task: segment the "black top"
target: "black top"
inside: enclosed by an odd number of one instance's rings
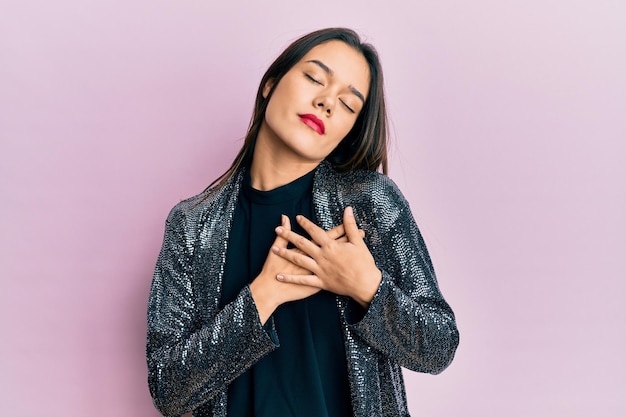
[[[257,362],[253,367],[233,381],[228,388],[228,417],[344,417],[352,414],[344,344],[335,296],[329,292],[321,291],[311,297],[281,305],[272,315],[275,324],[280,346]],[[245,176],[235,212],[228,247],[220,306],[222,307],[235,299],[239,292],[259,274],[276,236],[274,230],[280,223],[282,213],[290,217],[293,230],[308,237],[296,223],[295,216],[301,214],[315,221],[312,200],[312,189],[314,170],[306,175],[288,184],[270,191],[260,191],[252,188],[249,173]]]

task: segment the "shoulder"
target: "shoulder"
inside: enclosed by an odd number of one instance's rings
[[[222,186],[218,188],[209,188],[198,194],[183,200],[176,204],[169,212],[166,223],[171,224],[196,223],[208,217],[215,217],[210,214],[218,211],[230,202],[235,201],[238,194],[242,172],[240,171],[234,175]]]
[[[206,191],[199,194],[181,201],[174,206],[170,211],[167,218],[167,223],[179,223],[184,222],[184,219],[192,215],[194,211],[202,210],[202,206],[204,206],[207,204],[203,204],[205,198],[207,194]]]
[[[334,224],[340,223],[343,211],[347,206],[353,207],[356,219],[360,226],[371,233],[375,230],[379,233],[390,229],[405,219],[412,218],[410,207],[406,199],[393,180],[383,173],[365,170],[357,170],[345,172],[336,171],[329,163],[323,163],[318,171],[314,187],[314,196],[316,201],[323,209],[319,210],[321,215],[328,214],[333,216]]]
[[[396,203],[409,206],[406,199],[394,181],[386,175],[379,172],[366,170],[357,170],[345,172],[336,171],[330,164],[325,163],[320,168],[318,182],[320,187],[334,190],[338,194],[349,201],[356,200],[368,201],[373,205]]]

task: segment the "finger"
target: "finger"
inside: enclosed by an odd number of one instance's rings
[[[285,239],[301,250],[306,254],[310,256],[315,256],[321,248],[314,243],[310,240],[284,227],[280,226],[275,229],[276,233],[281,237]]]
[[[277,280],[282,282],[300,285],[304,285],[317,288],[323,289],[323,282],[315,275],[300,275],[282,274],[278,274],[276,278]]]
[[[275,246],[282,248],[287,248],[289,241],[283,237],[279,235],[277,235],[273,244]],[[291,230],[290,220],[289,220],[288,216],[284,215],[281,215],[281,227],[287,230]]]
[[[276,246],[272,246],[271,251],[275,254],[292,263],[297,266],[309,271],[315,273],[316,268],[317,264],[314,259],[306,255],[292,249],[288,249],[280,247],[275,245]]]
[[[297,215],[296,219],[298,223],[311,237],[314,242],[321,246],[321,245],[330,240],[335,240],[329,238],[324,230],[308,219],[302,215]]]
[[[281,226],[285,229],[289,231],[291,231],[292,230],[290,220],[288,216],[283,214],[282,216],[281,214],[282,223],[281,221]]]
[[[344,232],[343,234],[344,229],[342,223],[341,228],[342,234],[335,237],[334,235],[330,235],[329,233],[330,231],[327,232],[327,235],[332,238],[334,238],[335,241],[340,242],[344,242],[348,241],[348,239]],[[361,229],[359,229],[359,234],[362,239],[365,237],[365,231]],[[335,227],[337,228],[331,229],[333,230],[338,228],[339,226]]]
[[[355,220],[353,211],[352,207],[348,206],[344,211],[344,217],[343,215],[344,225],[345,231],[349,241],[355,243],[362,242],[362,238],[359,232],[359,230]]]
[[[327,231],[326,234],[329,238],[335,240],[345,235],[345,232],[343,224],[341,224]]]
[[[344,235],[339,238],[334,240],[337,242],[348,242],[348,237],[345,235]],[[359,229],[359,234],[362,239],[365,237],[365,232],[361,229]]]

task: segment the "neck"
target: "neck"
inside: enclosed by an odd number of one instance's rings
[[[272,141],[266,140],[266,136],[260,131],[255,144],[250,170],[251,184],[254,189],[264,191],[268,191],[287,184],[308,173],[317,167],[321,161],[304,161],[283,145],[278,141]]]

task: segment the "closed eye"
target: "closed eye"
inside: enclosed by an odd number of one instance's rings
[[[347,103],[342,100],[340,100],[341,102],[345,107],[346,108],[352,113],[355,113],[355,110],[348,105]]]
[[[323,84],[318,80],[307,73],[304,73],[305,77],[309,79],[311,81],[315,83],[323,86]]]

